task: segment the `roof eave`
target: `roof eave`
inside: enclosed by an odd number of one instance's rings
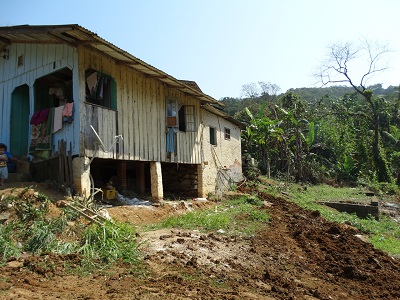
[[[35,25],[33,26],[27,25],[0,27],[0,51],[4,51],[5,48],[13,43],[40,43],[44,44],[55,43],[64,43],[74,47],[81,45],[100,52],[115,60],[116,64],[121,64],[133,69],[146,75],[161,81],[168,85],[196,98],[203,103],[210,103],[223,106],[223,104],[210,96],[200,92],[170,75],[156,68],[123,50],[112,44],[100,37],[95,33],[77,24],[69,24],[67,25]]]
[[[246,126],[245,124],[239,121],[228,115],[222,111],[216,108],[209,104],[205,104],[201,106],[201,108],[224,119],[234,124],[240,128],[240,129],[244,129]]]

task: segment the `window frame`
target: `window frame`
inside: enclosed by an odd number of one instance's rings
[[[186,132],[195,132],[196,130],[196,126],[195,109],[195,105],[185,105],[185,116]],[[187,117],[190,116],[192,117],[191,120]],[[192,128],[188,128],[190,124]],[[190,113],[189,110],[192,110]]]
[[[85,72],[85,77],[86,93],[85,102],[95,105],[101,106],[101,107],[117,111],[117,91],[116,82],[114,78],[110,75],[94,69],[87,69]],[[90,91],[90,87],[88,85],[88,78],[97,73],[97,79],[96,83],[94,87],[97,88],[93,91]],[[97,90],[98,87],[101,87],[102,91]],[[95,92],[95,98],[92,92]],[[98,94],[103,96],[97,97]]]
[[[179,119],[178,123],[179,131],[186,132],[196,132],[196,126],[195,109],[195,105],[182,105],[179,110],[178,113],[178,119]]]
[[[211,145],[216,146],[217,146],[217,131],[216,127],[210,126],[209,127],[209,140]]]
[[[166,101],[166,123],[167,127],[177,127],[179,126],[178,119],[178,103],[177,99],[169,98],[167,98]]]
[[[226,127],[224,127],[224,136],[225,140],[231,140],[231,132],[230,128]]]

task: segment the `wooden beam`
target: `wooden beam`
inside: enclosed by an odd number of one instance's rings
[[[0,28],[0,34],[28,34],[26,35],[33,34],[45,34],[50,32],[52,33],[59,32],[63,32],[71,30],[75,29],[74,28],[70,26],[51,27],[47,26],[35,26],[23,25],[25,26],[11,27],[4,27]]]
[[[8,39],[1,37],[0,36],[0,40],[3,44],[4,43],[8,45],[11,45],[11,41]]]
[[[139,65],[139,63],[138,62],[129,60],[129,61],[120,60],[116,60],[116,64],[119,65]]]

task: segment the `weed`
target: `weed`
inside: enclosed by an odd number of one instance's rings
[[[11,205],[16,211],[18,218],[6,225],[0,225],[0,249],[3,263],[11,257],[20,255],[22,250],[39,255],[46,253],[67,254],[76,253],[82,255],[81,265],[75,266],[86,272],[94,268],[99,269],[106,267],[109,263],[119,261],[134,264],[138,259],[139,255],[136,242],[134,229],[126,224],[116,224],[106,223],[105,226],[93,225],[85,229],[83,224],[76,225],[71,231],[69,224],[77,220],[79,216],[72,209],[64,208],[61,216],[55,219],[46,219],[48,208],[49,200],[29,189],[25,189],[20,193],[2,200],[2,204],[5,208]],[[71,236],[67,242],[57,238],[66,234],[69,231]],[[23,249],[19,248],[16,241],[21,241]],[[43,269],[41,265],[35,267]]]
[[[386,236],[382,234],[381,235],[377,234],[370,238],[371,243],[377,248],[387,252],[396,257],[400,258],[399,238],[389,237]]]
[[[55,242],[55,237],[51,225],[53,224],[48,223],[43,220],[35,222],[27,231],[28,238],[24,248],[26,251],[34,253],[39,253],[43,251],[46,252],[51,251]]]
[[[92,226],[88,227],[84,234],[81,247],[78,251],[83,257],[83,263],[87,269],[98,267],[98,263],[107,264],[120,260],[125,263],[133,264],[137,262],[139,257],[139,253],[137,249],[137,245],[134,227],[126,223],[116,223],[106,222],[104,226],[93,224]]]
[[[307,190],[299,190],[296,186],[292,186],[290,199],[300,206],[307,209],[320,211],[321,215],[330,221],[340,223],[346,222],[359,229],[363,233],[368,235],[371,242],[376,248],[386,251],[392,255],[399,255],[400,250],[400,228],[396,222],[390,218],[382,216],[378,222],[373,218],[361,219],[354,214],[350,214],[336,211],[319,204],[320,201],[329,201],[349,200],[362,201],[365,197],[364,190],[352,188],[335,188],[324,185],[310,186]]]
[[[21,251],[18,247],[16,242],[13,241],[12,236],[12,232],[14,228],[11,223],[6,225],[0,224],[0,250],[1,260],[4,261],[11,257],[18,256],[21,252]]]
[[[262,203],[256,196],[243,196],[241,197],[223,201],[220,205],[215,206],[214,208],[197,211],[192,211],[180,216],[173,216],[158,224],[148,227],[149,230],[160,228],[168,228],[175,227],[189,229],[199,229],[205,231],[213,231],[222,230],[230,234],[237,234],[247,236],[253,235],[261,223],[266,223],[269,221],[269,217],[265,211],[258,208]]]
[[[250,204],[258,206],[262,205],[262,201],[256,196],[247,196],[249,197],[245,197],[244,202]]]

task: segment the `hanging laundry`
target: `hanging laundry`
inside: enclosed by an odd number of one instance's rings
[[[98,98],[103,99],[103,88],[105,76],[103,75],[101,75],[98,81],[96,89],[97,89],[96,94]]]
[[[97,72],[95,72],[88,76],[86,80],[90,93],[91,94],[95,92],[96,87],[98,79],[98,75]]]
[[[56,93],[57,88],[53,87],[51,88],[49,88],[49,95],[52,95]]]
[[[169,127],[166,136],[166,151],[169,152],[175,152],[175,132],[173,127]]]
[[[63,122],[66,123],[71,123],[73,120],[74,106],[74,102],[69,103],[65,104],[62,112]]]
[[[57,107],[54,110],[54,115],[53,130],[53,134],[62,128],[63,118],[63,114],[64,107],[65,105]]]
[[[45,122],[48,118],[49,113],[50,109],[51,108],[48,108],[35,112],[31,118],[30,123],[32,125],[36,125]]]
[[[32,126],[32,134],[30,143],[29,148],[29,154],[40,157],[45,158],[49,158],[51,153],[51,148],[52,132],[53,126],[54,108],[50,108],[48,113],[48,117],[46,121]]]

